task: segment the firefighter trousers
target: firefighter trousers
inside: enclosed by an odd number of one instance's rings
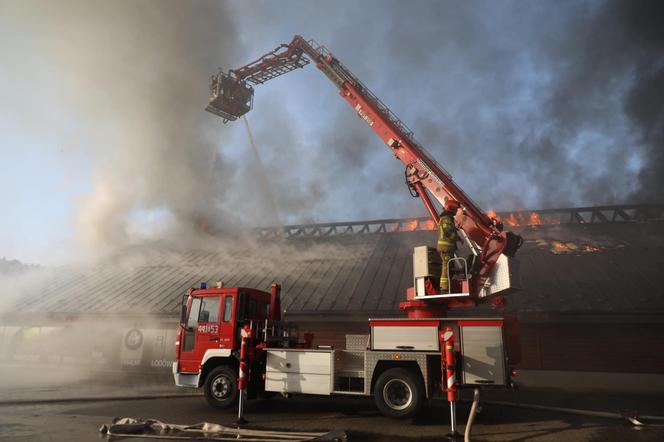
[[[441,259],[441,264],[440,291],[445,292],[449,291],[448,266],[449,261],[453,258],[456,250],[454,247],[439,247],[438,249]]]

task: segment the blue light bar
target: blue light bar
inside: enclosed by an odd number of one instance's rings
[[[207,287],[207,286],[206,282],[200,282],[200,289],[206,289]]]

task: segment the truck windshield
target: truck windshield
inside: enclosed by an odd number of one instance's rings
[[[207,322],[214,323],[218,322],[218,316],[220,301],[218,297],[212,297],[210,298],[203,298],[200,311],[199,318],[199,322]]]
[[[192,328],[196,327],[198,320],[201,303],[201,298],[193,298],[192,302],[187,323],[187,328]]]

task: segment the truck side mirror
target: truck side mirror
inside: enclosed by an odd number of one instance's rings
[[[186,318],[186,305],[183,304],[181,307],[180,324],[185,324]]]

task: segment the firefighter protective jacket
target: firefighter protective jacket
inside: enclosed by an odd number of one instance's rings
[[[439,234],[437,245],[438,250],[451,251],[455,250],[458,239],[458,236],[453,217],[448,214],[443,214],[440,218],[438,226]]]

